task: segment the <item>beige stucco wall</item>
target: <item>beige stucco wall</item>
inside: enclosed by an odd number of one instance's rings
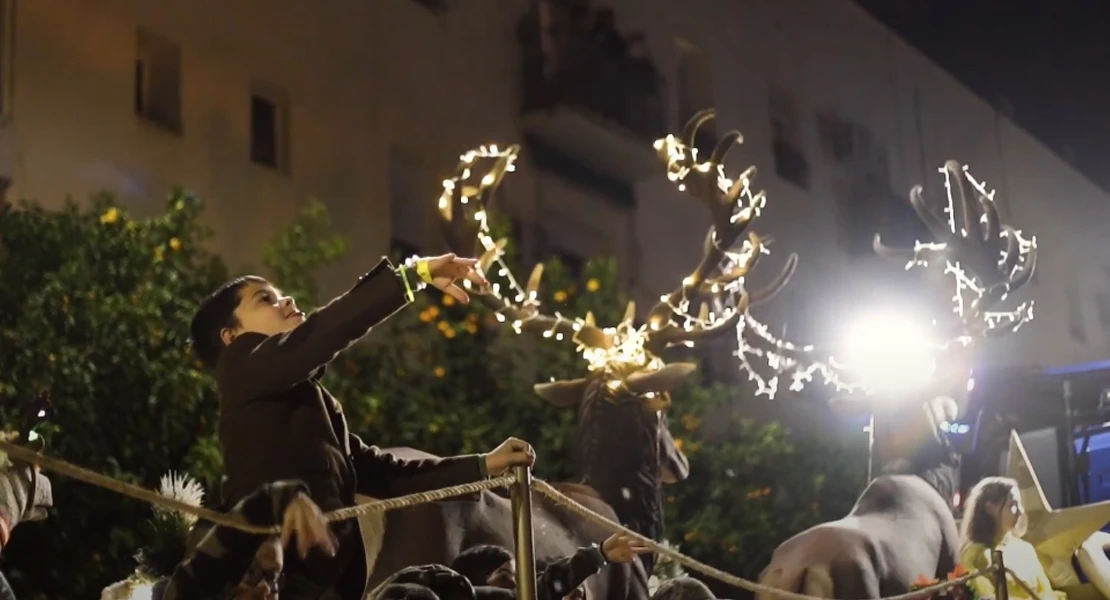
[[[529,3],[523,0],[453,4],[443,15],[430,12],[410,0],[323,4],[300,1],[17,0],[13,105],[0,127],[0,174],[14,179],[13,196],[37,198],[50,206],[103,187],[115,191],[138,213],[155,211],[170,183],[183,183],[208,200],[210,222],[219,232],[215,247],[238,264],[257,262],[260,243],[310,195],[326,201],[339,229],[354,241],[352,257],[325,277],[334,291],[387,248],[390,224],[388,161],[392,149],[412,158],[429,174],[429,193],[462,150],[486,141],[519,142],[519,52],[513,29]],[[845,255],[812,112],[832,109],[869,127],[890,153],[892,187],[902,193],[923,180],[933,192],[942,180],[935,170],[947,157],[961,160],[999,191],[1011,222],[1039,234],[1042,269],[1032,293],[1038,303],[1037,322],[990,354],[997,362],[1060,364],[1104,357],[1109,340],[1095,313],[1095,294],[1109,292],[1096,229],[1108,219],[1109,197],[849,2],[798,0],[709,1],[696,3],[620,0],[613,2],[621,28],[643,29],[674,101],[678,37],[696,43],[709,57],[721,125],[743,131],[746,144],[733,154],[735,169],[754,163],[771,201],[758,230],[776,235],[775,253],[764,268],[772,272],[789,249],[802,255],[797,279],[779,302],[763,311],[771,321],[790,315],[793,330],[831,339],[839,322],[888,283],[899,268]],[[511,213],[546,227],[571,250],[614,253],[636,269],[636,294],[646,301],[673,285],[697,260],[706,220],[699,207],[658,175],[638,182],[636,212],[621,209],[531,169],[525,153],[519,171],[505,184]],[[140,25],[182,43],[184,135],[172,136],[137,119],[131,110],[135,29]],[[287,176],[255,165],[248,158],[248,97],[255,79],[283,87],[291,102],[291,171]],[[798,101],[813,183],[808,193],[776,178],[772,161],[767,99],[771,87],[788,89]],[[1078,290],[1080,316],[1072,317],[1065,294],[1070,284]],[[1069,318],[1082,318],[1086,341],[1069,336]]]

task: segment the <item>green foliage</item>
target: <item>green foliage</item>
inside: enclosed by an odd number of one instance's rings
[[[24,204],[0,219],[0,365],[0,394],[24,397],[45,386],[53,390],[58,416],[50,436],[50,452],[115,477],[153,487],[167,470],[186,471],[212,487],[222,467],[214,434],[217,408],[212,382],[186,353],[187,326],[197,302],[227,278],[221,263],[204,252],[199,202],[175,191],[164,215],[135,221],[102,196],[86,211],[73,205],[54,213]],[[551,480],[570,479],[575,410],[550,407],[531,391],[535,381],[583,376],[585,364],[569,343],[514,334],[477,301],[463,306],[431,289],[338,359],[329,370],[326,385],[344,402],[351,428],[371,444],[414,447],[441,455],[488,450],[511,434],[531,441],[539,453],[538,476]],[[692,460],[692,477],[668,489],[669,536],[692,556],[740,575],[754,576],[776,543],[815,521],[843,515],[859,491],[861,459],[844,457],[834,447],[819,441],[792,441],[783,428],[740,422],[725,439],[706,440],[701,424],[738,402],[736,390],[691,382],[675,394],[670,426]],[[155,528],[141,526],[151,515],[148,506],[54,475],[56,509],[48,521],[19,531],[4,564],[22,597],[96,597],[103,586],[126,577],[135,569],[134,553],[142,546],[164,551],[178,524],[154,520]],[[346,241],[331,234],[324,205],[313,203],[264,250],[264,263],[278,285],[297,294],[302,307],[320,304],[312,274],[344,253]],[[594,259],[578,280],[556,261],[545,265],[543,305],[571,316],[592,311],[600,323],[617,323],[627,300],[617,289],[617,267],[612,260]],[[510,248],[508,261],[517,275],[527,275]],[[495,235],[509,237],[505,222],[494,221]]]
[[[758,425],[748,420],[734,418],[727,440],[706,439],[700,435],[700,417],[690,413],[680,419],[682,433],[676,433],[691,462],[691,478],[674,486],[667,498],[668,536],[681,544],[685,552],[738,576],[754,580],[767,564],[775,547],[790,535],[822,522],[840,518],[849,512],[866,480],[866,443],[845,446],[845,440],[797,439],[779,424]]]
[[[331,221],[326,206],[313,198],[295,221],[277,233],[264,249],[263,264],[274,280],[281,283],[282,291],[296,298],[304,298],[305,302],[300,303],[303,310],[311,310],[319,290],[312,276],[317,269],[333,263],[347,252],[350,244],[346,238],[329,232]]]
[[[208,233],[197,221],[202,207],[190,194],[177,190],[169,196],[165,213],[151,219],[132,219],[107,196],[98,196],[84,209],[71,202],[58,212],[24,204],[9,209],[0,218],[0,396],[16,400],[49,388],[56,410],[54,426],[44,429],[51,453],[113,477],[151,487],[170,468],[213,477],[217,473],[193,460],[209,441],[217,415],[212,385],[187,353],[187,325],[198,301],[226,277],[222,264],[202,248]],[[22,597],[98,597],[100,588],[132,569],[131,556],[153,536],[136,525],[149,514],[148,506],[56,475],[52,476],[55,507],[50,519],[35,527],[37,535],[16,535],[10,548],[5,548],[5,567]],[[15,415],[0,413],[7,426]]]

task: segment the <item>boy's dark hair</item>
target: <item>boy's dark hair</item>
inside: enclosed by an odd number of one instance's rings
[[[517,600],[516,593],[511,590],[498,587],[475,585],[474,588],[476,600]]]
[[[709,588],[702,582],[691,577],[680,577],[662,582],[652,596],[652,600],[712,600],[716,598]]]
[[[508,550],[502,547],[493,545],[479,545],[470,548],[459,554],[450,565],[451,569],[464,576],[474,585],[478,586],[485,585],[490,575],[500,567],[514,558],[513,554]]]
[[[202,302],[195,313],[190,325],[190,343],[193,354],[201,363],[210,368],[214,368],[224,347],[221,335],[223,329],[238,325],[234,312],[240,303],[242,288],[248,283],[266,283],[266,279],[256,276],[244,276],[232,280],[224,284]]]
[[[421,585],[406,583],[401,584],[391,584],[386,586],[376,594],[375,600],[441,600],[433,591]]]

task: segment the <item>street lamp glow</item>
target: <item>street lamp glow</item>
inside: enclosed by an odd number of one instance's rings
[[[935,372],[934,344],[929,332],[915,321],[894,313],[870,313],[849,328],[844,347],[843,361],[872,391],[884,394],[894,394],[910,392],[924,387]]]

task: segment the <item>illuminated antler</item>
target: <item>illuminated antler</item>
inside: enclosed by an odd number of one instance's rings
[[[765,250],[765,240],[751,232],[738,251],[732,249],[754,218],[758,217],[766,201],[763,191],[752,194],[751,181],[757,169],[751,166],[734,180],[725,175],[723,163],[732,147],[742,141],[741,133],[730,131],[719,141],[707,161],[699,162],[694,141],[699,127],[716,116],[714,110],[705,110],[698,113],[686,124],[680,140],[671,135],[655,143],[655,148],[666,165],[668,177],[710,211],[711,225],[705,240],[703,257],[693,272],[671,293],[663,296],[648,314],[648,339],[645,346],[655,355],[668,346],[683,343],[689,345],[696,341],[734,330],[747,313],[748,307],[767,301],[787,284],[797,265],[797,255],[791,255],[784,269],[772,283],[763,289],[749,293],[742,284]],[[695,317],[689,308],[695,302],[700,304],[700,311]]]
[[[681,140],[671,136],[657,142],[656,149],[666,163],[668,176],[683,191],[687,192],[707,206],[711,216],[711,228],[706,238],[703,258],[693,273],[672,293],[661,298],[648,317],[650,335],[649,346],[654,352],[677,343],[690,343],[731,329],[736,332],[740,365],[757,387],[756,394],[773,397],[777,390],[778,373],[800,363],[794,357],[812,349],[796,347],[771,335],[767,327],[754,318],[747,309],[769,300],[788,283],[797,266],[797,256],[792,254],[780,274],[766,288],[749,292],[744,283],[762,254],[768,254],[767,241],[751,231],[737,250],[733,248],[753,219],[759,216],[766,201],[762,191],[753,194],[750,186],[756,170],[752,166],[733,180],[724,174],[723,162],[732,146],[743,140],[738,132],[729,132],[715,147],[708,161],[699,162],[694,141],[698,128],[716,115],[713,110],[706,110],[695,115],[685,127]],[[765,362],[773,374],[762,374],[751,362],[757,358]],[[700,301],[700,311],[695,317],[689,309],[692,301]]]
[[[883,245],[879,236],[875,236],[874,247],[880,256],[905,260],[907,269],[940,261],[944,264],[944,276],[951,276],[955,287],[953,311],[959,316],[959,333],[934,346],[922,349],[934,359],[957,343],[966,346],[979,339],[1012,332],[1032,318],[1033,301],[1024,302],[1015,311],[993,312],[989,310],[1031,279],[1036,265],[1036,239],[1027,240],[1011,227],[1001,224],[992,191],[987,192],[983,184],[972,177],[966,167],[949,160],[940,171],[945,175],[947,196],[946,219],[937,216],[927,205],[919,185],[910,191],[910,201],[918,215],[938,241],[933,243],[917,242],[913,248],[893,249]],[[780,360],[780,372],[791,371],[794,377],[793,389],[797,389],[815,373],[819,373],[840,391],[854,392],[868,389],[868,381],[850,381],[844,366],[831,357],[822,361],[815,358],[818,353],[812,348],[784,348],[772,354]],[[963,224],[957,225],[955,205],[958,199]]]
[[[989,310],[1032,279],[1036,265],[1036,239],[1023,239],[1020,232],[1000,222],[993,191],[987,192],[983,184],[972,177],[965,166],[949,160],[940,171],[944,174],[947,195],[946,220],[936,215],[923,199],[921,186],[915,186],[910,192],[910,201],[919,217],[938,241],[934,243],[917,243],[913,249],[893,249],[883,245],[877,234],[874,241],[874,249],[880,256],[907,260],[907,269],[917,265],[926,266],[932,262],[943,261],[945,274],[951,274],[955,283],[954,311],[960,318],[961,331],[954,340],[966,345],[977,337],[992,337],[1012,332],[1033,318],[1033,301],[1025,301],[1013,311],[998,312]],[[955,206],[957,196],[963,223],[957,224]]]
[[[518,333],[528,331],[559,339],[572,339],[581,349],[608,348],[613,345],[613,335],[596,326],[591,315],[583,319],[565,317],[557,312],[550,316],[541,312],[538,294],[543,265],[536,265],[524,288],[519,283],[502,259],[506,240],[493,241],[488,228],[488,208],[495,192],[507,172],[513,171],[519,147],[514,145],[500,151],[497,146],[484,146],[460,156],[460,162],[453,177],[444,181],[439,210],[445,238],[451,250],[461,254],[471,254],[475,239],[480,245],[479,267],[492,282],[492,294],[475,294],[494,311],[499,321],[509,321]],[[480,161],[494,163],[475,185],[474,169]],[[501,281],[510,289],[504,290]]]

